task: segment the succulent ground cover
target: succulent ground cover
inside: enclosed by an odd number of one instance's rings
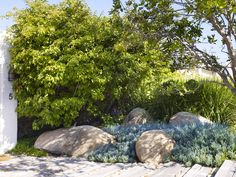
[[[117,143],[115,144],[110,144],[102,146],[91,153],[87,158],[92,161],[109,162],[113,163],[120,162],[137,162],[138,160],[135,153],[135,143],[139,136],[144,132],[150,130],[163,130],[170,134],[176,142],[175,147],[170,158],[165,160],[167,161],[171,160],[183,163],[188,166],[196,163],[208,166],[218,167],[222,164],[224,160],[229,159],[236,159],[236,132],[231,130],[230,128],[224,125],[216,124],[205,125],[197,126],[196,125],[179,127],[175,127],[165,124],[152,123],[154,124],[135,125],[125,126],[114,126],[103,129],[116,137]]]

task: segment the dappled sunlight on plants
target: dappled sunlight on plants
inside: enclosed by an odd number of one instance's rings
[[[214,122],[226,124],[233,126],[236,124],[236,100],[234,95],[227,88],[222,86],[218,84],[213,80],[205,79],[206,80],[198,79],[184,80],[179,79],[175,79],[164,82],[159,88],[158,86],[155,92],[153,99],[150,101],[149,110],[152,115],[157,119],[166,121],[168,122],[171,116],[177,113],[182,111],[195,113],[207,118]]]
[[[150,130],[163,130],[169,134],[175,140],[176,144],[172,152],[172,156],[167,160],[172,160],[183,163],[188,166],[190,166],[195,163],[201,164],[207,166],[220,166],[224,160],[229,159],[236,159],[236,132],[230,130],[230,128],[224,125],[217,124],[193,125],[179,127],[171,126],[167,124],[161,124],[154,123],[150,124],[127,126],[114,126],[103,129],[116,137],[117,143],[105,145],[97,149],[91,153],[87,158],[92,161],[107,162],[115,163],[116,162],[136,162],[137,158],[135,152],[135,143],[140,135],[144,132]]]

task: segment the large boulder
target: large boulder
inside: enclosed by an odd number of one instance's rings
[[[161,130],[150,130],[152,131],[147,131],[143,133],[142,134],[138,139],[135,145],[136,153],[136,154],[138,158],[141,162],[146,163],[157,166],[158,164],[163,162],[166,158],[170,156],[172,150],[173,150],[175,143],[175,142],[168,134]]]
[[[211,121],[199,115],[197,115],[187,112],[180,112],[171,117],[170,121],[169,122],[171,125],[176,126],[192,125],[193,124],[198,125],[209,124],[213,123]]]
[[[70,130],[71,137],[77,137],[72,140],[74,140],[73,149],[69,155],[71,155],[74,157],[78,157],[82,156],[86,157],[90,151],[91,151],[102,145],[108,144],[111,143],[115,143],[115,138],[111,135],[98,128],[91,126],[78,126],[80,127],[75,127],[71,129]]]
[[[138,124],[142,124],[153,121],[151,117],[147,111],[141,108],[136,108],[132,110],[127,116],[124,121],[125,126],[126,125],[131,124],[131,125]]]
[[[62,128],[64,129],[59,129],[52,131],[46,132],[39,136],[34,145],[35,148],[47,151],[51,153],[58,154],[63,154],[76,157],[80,157],[81,156],[86,157],[90,151],[91,151],[102,145],[112,143],[116,142],[115,141],[113,136],[109,134],[98,128],[91,126],[85,125],[83,126],[73,127],[68,129]]]
[[[69,129],[64,128],[60,128],[60,129],[45,132],[38,137],[34,145],[35,148],[47,151],[54,154],[68,154],[69,151],[71,151],[71,149],[68,149],[68,142],[69,144],[68,139]]]

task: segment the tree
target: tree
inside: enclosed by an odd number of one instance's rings
[[[236,53],[235,49],[236,35],[235,18],[236,8],[236,4],[235,0],[157,0],[142,0],[138,3],[132,0],[129,0],[126,7],[124,9],[132,21],[137,24],[138,29],[151,39],[157,39],[162,41],[163,51],[167,51],[168,55],[172,58],[173,68],[179,68],[179,64],[184,64],[184,66],[190,64],[197,65],[211,71],[213,71],[219,74],[223,81],[223,85],[227,86],[236,97]],[[216,55],[212,54],[208,51],[200,49],[196,43],[200,43],[203,36],[203,24],[207,24],[211,26],[213,31],[220,36],[222,44],[222,48],[226,48],[226,51],[221,51],[227,53],[228,57],[227,62],[223,63],[220,60]],[[215,34],[206,35],[209,44],[215,44],[217,40]]]
[[[178,2],[186,11],[187,15],[191,15],[193,19],[199,22],[199,24],[204,23],[211,25],[213,31],[217,33],[221,38],[222,44],[222,48],[226,47],[226,52],[228,56],[228,60],[225,64],[221,64],[220,60],[215,56],[211,54],[207,53],[207,51],[200,50],[196,45],[191,44],[185,40],[181,40],[182,44],[184,44],[187,49],[200,61],[204,64],[205,69],[213,71],[219,74],[222,79],[224,84],[230,89],[232,93],[236,96],[236,53],[235,49],[236,35],[235,17],[236,9],[236,4],[235,0],[217,0],[213,1],[207,0],[208,1],[198,0],[188,0],[184,2]],[[217,39],[215,39],[214,34],[207,36],[209,44],[215,44]]]
[[[16,10],[13,14],[15,19],[15,23],[10,30],[13,36],[10,41],[12,45],[11,52],[12,60],[11,67],[15,73],[19,76],[14,83],[14,89],[18,105],[17,110],[20,116],[35,117],[34,129],[45,124],[53,126],[69,126],[74,123],[81,113],[87,112],[86,120],[92,117],[102,117],[111,116],[114,107],[120,107],[129,105],[130,101],[130,97],[140,86],[144,80],[156,73],[160,74],[166,71],[168,63],[160,61],[161,53],[157,50],[152,50],[153,46],[142,39],[138,33],[128,31],[132,26],[128,21],[116,15],[109,17],[99,17],[92,15],[89,9],[79,0],[64,0],[61,4],[53,5],[48,4],[46,0],[36,0],[32,1],[27,1],[27,8],[22,10]]]

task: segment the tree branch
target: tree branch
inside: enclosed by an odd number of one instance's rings
[[[227,66],[223,66],[218,63],[212,56],[205,52],[199,49],[195,46],[189,44],[185,41],[181,40],[183,39],[178,38],[178,39],[193,55],[205,65],[205,67],[204,69],[211,71],[213,71],[219,74],[219,75],[222,79],[224,84],[230,89],[232,93],[236,96],[236,90],[234,86],[230,83],[235,83],[235,81],[233,77],[230,74],[227,68]]]
[[[231,39],[226,36],[228,35],[224,32],[224,28],[220,25],[220,23],[217,19],[217,18],[212,15],[212,16],[208,18],[209,21],[219,34],[222,36],[223,40],[225,43],[227,47],[228,53],[229,51],[229,56],[232,62],[231,63],[231,67],[233,75],[234,81],[236,81],[236,69],[235,71],[236,65],[236,57],[233,46]]]

